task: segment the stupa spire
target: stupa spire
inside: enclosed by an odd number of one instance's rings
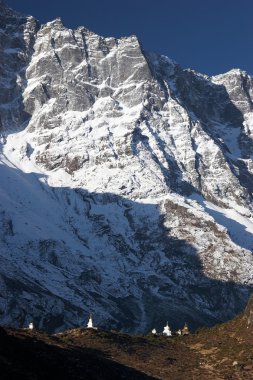
[[[166,325],[167,326],[165,326],[163,331],[163,335],[168,336],[172,336],[172,333],[168,324],[168,321]]]
[[[93,324],[92,315],[90,314],[87,326],[87,328],[93,328]]]

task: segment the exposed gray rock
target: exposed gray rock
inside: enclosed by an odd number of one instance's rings
[[[73,30],[66,28],[60,18],[41,26],[34,18],[20,15],[0,3],[0,131],[1,135],[0,236],[0,321],[20,327],[34,319],[39,327],[53,330],[86,323],[89,312],[95,313],[96,323],[129,331],[147,331],[169,319],[173,327],[180,327],[187,319],[192,327],[228,319],[243,308],[252,289],[253,244],[252,196],[253,186],[252,141],[253,119],[253,80],[247,73],[236,70],[211,78],[183,68],[166,57],[145,52],[135,35],[119,39],[101,37],[83,27]]]

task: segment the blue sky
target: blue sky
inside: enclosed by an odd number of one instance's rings
[[[72,28],[82,25],[101,35],[118,37],[136,34],[146,50],[160,53],[166,55],[179,63],[184,67],[189,67],[206,74],[212,75],[225,72],[233,68],[241,68],[253,75],[253,0],[121,0],[4,0],[7,4],[15,9],[34,16],[43,23],[59,16],[63,19],[65,25]]]

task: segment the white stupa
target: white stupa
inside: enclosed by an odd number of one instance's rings
[[[93,324],[92,317],[90,314],[89,320],[87,326],[87,328],[93,328]]]
[[[157,332],[155,328],[151,331],[153,333],[151,334],[155,334],[153,335],[157,334]]]
[[[34,325],[33,322],[29,323],[28,328],[28,329],[33,330],[34,329]]]
[[[93,324],[92,315],[90,315],[87,326],[87,328],[92,329],[98,330],[97,329],[97,328],[93,326]]]
[[[168,321],[167,324],[164,328],[163,333],[163,335],[168,336],[172,336],[172,333],[168,324]]]

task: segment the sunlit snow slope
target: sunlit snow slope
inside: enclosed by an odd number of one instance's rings
[[[96,323],[133,332],[143,332],[168,320],[173,327],[178,327],[187,320],[192,327],[217,322],[231,317],[245,305],[253,284],[253,228],[252,205],[253,175],[252,153],[253,111],[253,80],[247,73],[237,69],[212,78],[184,69],[166,57],[145,52],[135,36],[118,39],[101,37],[82,27],[74,31],[64,27],[60,18],[41,26],[34,18],[21,15],[11,10],[0,1],[0,285],[0,322],[22,327],[33,319],[38,326],[52,331],[86,323],[89,312],[94,314]]]

